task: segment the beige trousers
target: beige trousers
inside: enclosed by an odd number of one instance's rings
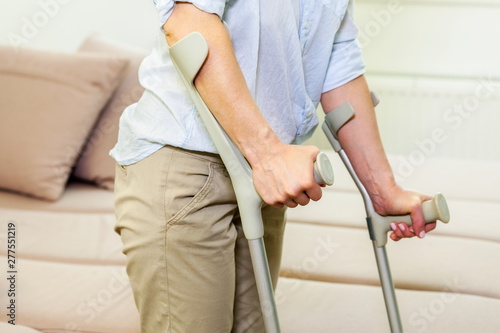
[[[247,242],[243,234],[235,197],[228,174],[218,155],[188,151],[166,146],[145,159],[129,166],[116,166],[115,200],[117,220],[116,231],[121,235],[127,260],[127,270],[140,316],[142,333],[251,333],[264,332],[263,324]],[[265,225],[265,240],[272,277],[275,287],[278,277],[285,217],[285,210],[267,206],[262,209]]]

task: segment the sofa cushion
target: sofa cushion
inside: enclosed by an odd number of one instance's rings
[[[113,333],[140,333],[138,312],[136,308],[126,272],[124,266],[80,264],[33,260],[26,258],[19,258],[17,266],[17,289],[19,293],[15,296],[19,307],[16,324],[32,327],[46,333],[58,332]],[[0,301],[0,306],[5,309],[7,297],[3,297]],[[0,260],[6,262],[6,256],[0,256]]]
[[[430,234],[425,240],[411,239],[388,243],[387,250],[395,285],[399,288],[430,291],[453,290],[465,294],[470,294],[500,299],[500,269],[497,264],[500,260],[500,243],[466,238],[435,235]],[[286,277],[331,282],[353,283],[369,285],[376,285],[380,282],[371,242],[365,229],[293,223],[288,223],[285,235],[281,275]]]
[[[310,281],[296,279],[280,278],[276,293],[276,299],[282,331],[288,333],[302,333],[306,332],[323,333],[339,332],[346,333],[390,332],[389,326],[382,294],[379,287]],[[397,294],[403,328],[406,333],[439,332],[468,333],[472,332],[491,333],[497,333],[500,326],[500,300],[456,293],[452,291],[440,291],[436,292],[404,290],[398,289]]]
[[[11,221],[15,223],[17,228],[19,241],[16,250],[17,255],[26,258],[58,262],[70,262],[74,264],[95,264],[116,265],[125,264],[126,258],[122,251],[123,245],[119,235],[114,232],[115,218],[113,213],[63,212],[56,212],[9,209],[0,208],[0,225],[6,225]],[[0,244],[7,244],[7,234],[5,230],[0,230]],[[0,249],[0,253],[4,253],[5,249]]]
[[[0,155],[2,159],[0,166],[0,188],[6,189],[49,200],[57,200],[61,194],[71,170],[83,146],[103,107],[118,84],[121,73],[128,61],[111,55],[68,54],[29,49],[23,49],[17,52],[7,47],[0,47],[0,98],[2,102],[0,129]]]
[[[80,182],[70,181],[67,185],[59,200],[53,202],[41,200],[11,192],[4,191],[0,191],[0,208],[6,208],[23,210],[61,212],[76,212],[99,213],[113,213],[114,209],[113,202],[114,196],[112,191],[99,188],[93,185]]]
[[[129,63],[121,78],[121,82],[107,105],[94,129],[76,166],[73,175],[80,179],[94,183],[99,186],[108,189],[112,189],[114,184],[115,161],[109,156],[109,151],[113,148],[116,143],[118,136],[119,118],[126,107],[138,101],[145,89],[140,85],[138,78],[138,71],[140,64],[145,56],[145,54],[114,43],[95,36],[90,36],[81,46],[79,50],[82,52],[93,52],[101,54],[114,54],[129,59]]]

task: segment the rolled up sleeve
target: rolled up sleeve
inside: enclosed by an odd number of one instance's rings
[[[335,37],[332,53],[330,58],[325,80],[323,87],[324,92],[334,89],[348,82],[365,73],[365,65],[360,44],[357,39],[358,34],[358,30],[354,22],[352,15],[352,4],[350,5],[342,21],[339,29]]]
[[[186,2],[191,3],[201,10],[210,13],[217,14],[221,19],[225,9],[225,5],[228,0],[182,0],[182,2]],[[159,15],[161,25],[163,26],[166,21],[171,14],[173,10],[176,0],[153,0]]]

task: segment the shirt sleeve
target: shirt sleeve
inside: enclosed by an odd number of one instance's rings
[[[225,5],[228,0],[182,0],[182,2],[187,2],[191,3],[200,9],[208,13],[217,14],[221,19],[224,13]],[[153,0],[159,15],[161,26],[163,26],[166,21],[171,14],[173,10],[176,0]]]
[[[336,34],[323,88],[323,92],[326,92],[342,85],[365,73],[365,65],[360,44],[357,39],[358,35],[358,29],[355,24],[352,15],[352,2],[351,2]]]

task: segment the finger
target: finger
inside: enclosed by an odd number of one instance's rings
[[[410,215],[412,219],[414,231],[415,235],[420,238],[424,238],[427,232],[433,229],[435,228],[435,224],[430,230],[426,226],[425,218],[423,212],[421,203],[428,200],[432,200],[432,197],[425,194],[419,194],[420,203],[413,206]]]
[[[304,206],[307,205],[310,201],[311,200],[309,196],[304,192],[302,192],[293,199],[298,205]]]
[[[275,208],[278,208],[279,209],[284,207],[285,205],[282,203],[276,203],[274,204],[268,204],[271,206]]]
[[[394,241],[398,241],[402,238],[395,233],[399,231],[398,230],[397,225],[394,222],[390,223],[390,226],[393,231],[392,233],[391,231],[390,238]]]
[[[390,235],[390,238],[394,241],[396,242],[400,240],[402,238],[399,238],[393,231]]]
[[[412,228],[405,223],[403,222],[399,223],[397,223],[397,226],[404,238],[410,238],[415,236],[415,234]]]
[[[437,225],[437,223],[435,222],[431,222],[433,223],[428,223],[425,225],[425,229],[426,233],[431,231],[435,229]]]
[[[316,184],[314,184],[314,185],[305,191],[305,195],[307,195],[307,197],[314,201],[317,201],[321,199],[322,195],[322,189],[320,185]]]
[[[390,225],[393,232],[392,233],[395,237],[398,240],[404,237],[404,236],[401,229],[399,228],[397,223],[393,222],[391,222]],[[393,239],[395,238],[390,237]]]
[[[411,216],[414,233],[417,237],[422,238],[424,238],[426,233],[425,228],[425,223],[424,216],[421,205],[419,204],[414,204],[411,210],[410,216]]]
[[[298,206],[298,204],[295,200],[291,199],[286,199],[288,200],[285,200],[283,204],[288,207],[290,208],[294,208]]]

